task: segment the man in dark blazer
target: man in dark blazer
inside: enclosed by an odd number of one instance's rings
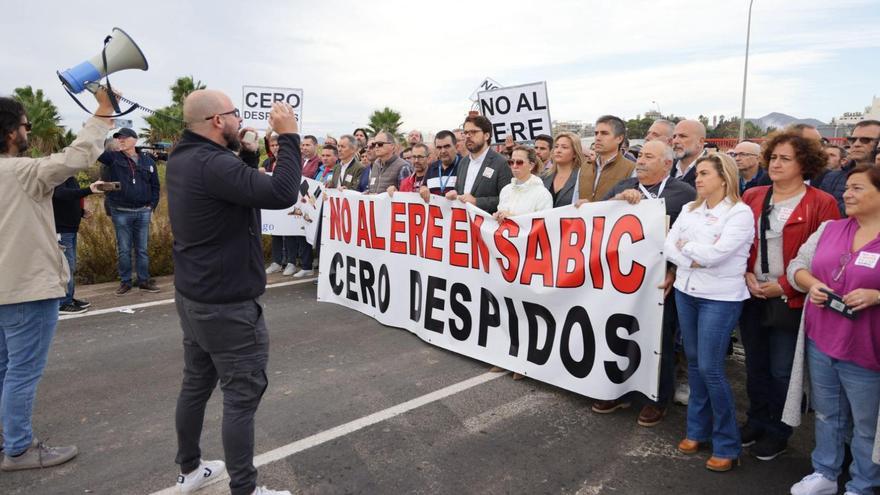
[[[504,156],[490,149],[489,144],[491,137],[491,122],[486,118],[479,115],[471,115],[464,121],[464,128],[465,146],[469,154],[460,161],[455,190],[446,194],[447,199],[453,200],[457,199],[474,205],[490,214],[495,213],[498,205],[500,192],[503,187],[511,183],[512,173]]]

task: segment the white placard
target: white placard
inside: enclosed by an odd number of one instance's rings
[[[482,91],[478,93],[480,113],[492,122],[492,144],[502,144],[510,134],[517,143],[528,142],[533,142],[538,135],[543,134],[552,135],[552,129],[546,85],[546,81],[524,85],[500,88],[488,91]]]
[[[252,127],[259,130],[266,130],[268,126],[268,117],[274,101],[283,101],[289,103],[293,108],[298,122],[302,125],[302,114],[303,90],[298,88],[284,88],[249,86],[242,86],[242,103],[241,110],[243,122],[241,127]]]
[[[277,210],[261,210],[261,226],[262,234],[267,235],[292,236],[305,236],[309,244],[315,245],[319,215],[324,199],[324,190],[322,184],[312,179],[305,178],[302,181],[298,196],[297,203],[287,209]]]

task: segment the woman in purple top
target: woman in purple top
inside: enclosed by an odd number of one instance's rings
[[[836,493],[844,454],[844,441],[851,435],[852,464],[850,469],[851,479],[846,486],[847,493],[872,495],[874,486],[880,486],[880,464],[876,464],[878,413],[880,409],[880,168],[863,166],[854,169],[849,173],[843,198],[848,218],[824,223],[801,248],[798,255],[788,267],[788,276],[793,285],[807,293],[809,301],[804,310],[804,334],[806,338],[806,358],[809,371],[813,404],[816,413],[815,426],[816,445],[811,457],[814,471],[792,487],[792,495]],[[857,313],[852,320],[838,310],[841,301]],[[872,448],[876,457],[872,461]]]

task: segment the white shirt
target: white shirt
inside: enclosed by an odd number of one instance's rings
[[[487,146],[482,153],[478,156],[469,155],[470,160],[468,167],[463,190],[465,194],[471,193],[483,162],[488,153],[489,147]]]
[[[677,180],[683,180],[690,170],[696,165],[697,161],[705,155],[708,155],[704,148],[683,172],[681,171],[679,166],[681,161],[680,159],[673,164],[676,174],[673,178]]]
[[[498,211],[505,211],[512,215],[526,214],[553,208],[553,202],[551,193],[544,186],[543,182],[537,175],[531,175],[526,181],[521,183],[515,178],[511,178],[511,183],[502,188],[499,194],[499,198]]]
[[[750,208],[742,202],[732,204],[727,198],[710,210],[705,203],[691,211],[692,202],[685,205],[667,237],[664,248],[666,258],[678,266],[674,288],[690,296],[719,301],[741,301],[751,297],[744,280],[749,252],[754,238],[754,217]],[[688,242],[680,249],[676,245],[680,239]],[[701,268],[690,268],[693,262],[699,264]]]

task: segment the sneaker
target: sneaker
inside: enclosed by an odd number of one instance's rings
[[[303,278],[310,277],[314,275],[314,270],[308,269],[310,270],[302,270],[293,275],[293,278]]]
[[[66,315],[81,314],[87,312],[88,310],[79,306],[78,306],[73,303],[64,304],[60,305],[59,312],[60,315]]]
[[[54,447],[50,447],[46,445],[34,438],[31,445],[23,454],[13,457],[6,455],[0,465],[1,471],[12,471],[41,468],[56,466],[65,463],[72,459],[77,455],[78,451],[75,446]]]
[[[264,486],[262,487],[257,487],[255,491],[254,491],[252,495],[291,495],[291,492],[284,490],[280,491],[274,490],[270,490]]]
[[[282,274],[286,276],[290,276],[293,275],[299,271],[295,264],[291,263],[288,263],[284,269]]]
[[[768,461],[774,459],[787,451],[787,441],[768,435],[756,441],[756,443],[751,447],[750,452],[753,456],[762,461]]]
[[[791,495],[833,495],[837,493],[837,482],[828,479],[818,472],[814,472],[792,486],[790,490]]]
[[[631,403],[618,400],[610,400],[608,401],[596,401],[592,406],[592,411],[597,413],[604,414],[614,413],[613,412],[619,409],[625,409],[630,407]]]
[[[284,269],[283,268],[280,264],[273,262],[266,268],[266,275],[275,273],[280,272]]]
[[[143,283],[139,283],[138,287],[142,291],[153,293],[157,293],[161,291],[153,280],[149,280]]]
[[[749,447],[753,445],[762,438],[763,434],[762,430],[754,426],[749,423],[747,423],[740,427],[740,432],[742,447]]]
[[[119,288],[115,291],[116,296],[121,296],[127,294],[132,288],[131,284],[121,283]]]
[[[91,305],[91,303],[87,301],[79,300],[75,298],[73,298],[73,304],[82,308],[89,308]]]
[[[642,409],[638,417],[638,424],[644,427],[652,427],[660,423],[666,415],[667,408],[651,404],[646,404]]]
[[[220,480],[226,471],[225,464],[223,461],[217,460],[215,461],[200,461],[199,466],[193,471],[185,475],[179,474],[177,480],[177,486],[180,493],[190,493],[215,482]]]
[[[688,402],[690,391],[689,385],[686,381],[678,384],[675,390],[673,399],[674,403],[686,406]]]

